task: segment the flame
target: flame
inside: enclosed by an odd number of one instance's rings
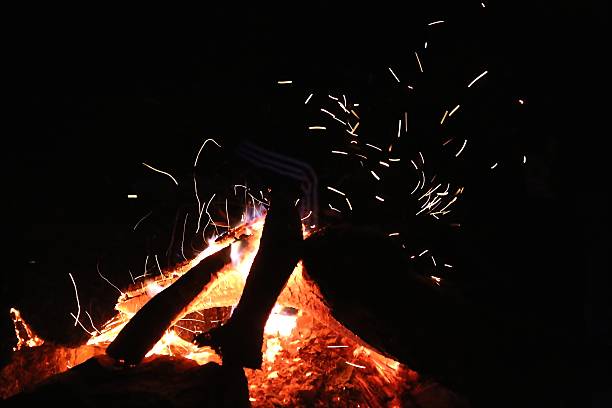
[[[42,345],[44,342],[44,340],[37,336],[21,316],[20,311],[14,308],[10,308],[10,315],[11,315],[17,340],[17,343],[13,350],[14,351],[20,350],[24,347],[36,347]]]

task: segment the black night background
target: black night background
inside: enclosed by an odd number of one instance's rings
[[[585,406],[604,406],[610,401],[609,366],[611,307],[603,238],[608,209],[606,171],[607,68],[604,62],[608,47],[603,34],[609,20],[604,2],[497,2],[460,1],[451,4],[411,2],[344,7],[303,4],[299,6],[207,6],[190,18],[123,18],[81,13],[15,11],[3,51],[9,127],[3,132],[3,186],[5,250],[0,283],[1,365],[8,363],[15,338],[8,308],[16,307],[43,338],[65,344],[77,344],[87,337],[70,316],[76,309],[70,272],[78,285],[81,305],[100,326],[112,315],[118,291],[101,279],[98,270],[120,288],[130,284],[129,271],[140,272],[146,256],[158,255],[162,268],[180,260],[177,246],[168,251],[173,229],[196,200],[191,185],[194,157],[205,138],[212,138],[229,147],[246,132],[259,133],[257,118],[266,102],[266,85],[286,78],[302,83],[316,95],[345,94],[370,110],[373,134],[397,125],[397,113],[408,113],[410,126],[405,146],[398,153],[408,167],[419,151],[442,149],[439,122],[444,111],[462,103],[450,131],[458,140],[469,139],[462,162],[433,155],[440,173],[465,185],[466,192],[453,215],[462,231],[402,212],[412,186],[384,183],[385,191],[399,199],[385,207],[373,199],[373,181],[366,171],[342,161],[325,146],[313,148],[312,160],[324,168],[319,176],[323,206],[328,206],[323,188],[358,173],[353,189],[355,213],[328,219],[379,226],[386,232],[400,231],[406,246],[414,250],[429,248],[456,267],[442,277],[473,296],[503,323],[496,352],[507,367],[498,379],[482,379],[507,383],[498,406]],[[230,186],[225,176],[235,167],[230,154],[209,144],[203,151],[198,177],[204,195]],[[399,88],[388,67],[416,89],[411,93]],[[142,165],[143,161],[174,175],[180,185]],[[192,256],[203,244],[195,238],[184,247]],[[470,89],[465,86],[486,69],[489,73]],[[425,71],[421,74],[413,51],[418,51]],[[275,77],[290,71],[291,78]],[[384,292],[369,295],[384,299]]]

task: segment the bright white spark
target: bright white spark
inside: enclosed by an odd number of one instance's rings
[[[341,211],[337,209],[330,204],[328,203],[329,208],[334,211],[341,213]]]
[[[329,98],[334,100],[337,101],[338,101],[338,98],[331,95],[328,95]]]
[[[484,9],[486,7],[484,2],[481,2],[481,5]]]
[[[408,131],[407,126],[407,112],[404,112],[404,116],[405,132],[407,132]]]
[[[78,309],[77,314],[75,317],[75,322],[74,327],[75,325],[75,328],[79,321],[79,317],[81,312],[80,302],[79,299],[76,285],[73,277],[71,273],[68,273],[69,276],[72,281],[74,287],[77,304]]]
[[[308,214],[304,217],[300,219],[303,221],[306,220],[308,218],[312,215],[312,210],[310,210]]]
[[[172,175],[168,173],[157,169],[143,162],[142,164],[147,167],[155,171],[166,175],[170,177],[177,186],[178,186],[178,182],[177,181]]]
[[[90,313],[89,315],[88,311],[85,311],[85,312],[88,317],[90,321],[90,323],[93,329],[99,334],[100,332],[95,326],[92,319]]]
[[[467,139],[464,139],[464,142],[461,148],[456,154],[455,156],[457,157],[461,154],[465,147],[467,142]]]
[[[133,228],[133,231],[137,230],[136,229],[140,224],[143,221],[149,216],[151,215],[153,211],[151,210],[137,222]]]
[[[438,20],[433,22],[432,22],[427,25],[430,26],[438,24],[446,22],[443,20]]]
[[[371,144],[367,143],[365,145],[372,148],[382,152],[382,149],[381,148]]]
[[[412,194],[410,195],[414,194],[420,185],[420,179],[417,183],[417,184],[413,190],[412,190],[410,194]]]
[[[281,84],[292,84],[292,81],[290,80],[285,80],[283,81],[279,81],[276,83]]]
[[[158,260],[157,254],[154,255],[155,259],[157,265],[161,276],[165,278],[165,275],[163,273]]]
[[[469,88],[480,79],[488,73],[488,72],[486,69],[485,71],[469,83],[467,87]]]
[[[433,255],[431,255],[431,258],[434,266],[437,266],[436,261]]]
[[[420,71],[424,73],[422,65],[417,52],[415,50],[415,54],[419,67]]]
[[[346,361],[345,362],[345,363],[351,366],[358,368],[364,369],[367,367],[365,366],[356,364]]]
[[[424,166],[424,157],[422,153],[422,152],[419,151],[418,153],[419,153],[421,160],[421,161]]]
[[[336,154],[348,155],[348,153],[343,151],[339,151],[333,150],[330,152]]]
[[[449,268],[453,268],[453,266],[449,264],[446,264],[445,262],[444,266]]]
[[[380,164],[386,167],[390,167],[388,163],[381,161],[379,161],[379,165]]]
[[[211,141],[215,144],[220,148],[223,147],[213,139],[211,138],[207,139],[206,139],[201,146],[196,156],[196,158],[194,162],[194,167],[196,167],[199,157],[200,154],[207,142]],[[177,184],[178,186],[178,183]]]
[[[355,153],[355,155],[362,158],[366,160],[368,160],[368,158],[364,155]]]
[[[127,198],[134,199],[138,198],[139,197],[135,194],[129,194],[128,193]]]
[[[327,186],[327,190],[328,189],[339,194],[343,196],[346,196],[346,194],[341,191],[329,186]]]
[[[526,155],[523,155],[523,164],[525,164],[527,160]]]
[[[498,165],[497,161],[496,163],[491,166],[490,169],[495,169]]]
[[[120,290],[120,289],[104,276],[101,273],[99,268],[99,264],[96,264],[97,271],[101,278],[103,279],[113,287],[117,290],[118,290],[121,295],[125,294]]]
[[[376,195],[375,198],[380,201],[382,202],[386,201],[384,199]]]
[[[426,249],[423,251],[418,255],[419,257],[423,255],[428,252],[428,249]]]
[[[326,127],[324,126],[309,126],[309,130],[326,130]]]
[[[295,202],[294,207],[297,206],[300,200],[300,198],[298,198]]]
[[[459,109],[460,105],[459,104],[448,114],[449,118],[451,116]]]
[[[370,171],[371,173],[374,177],[375,178],[376,178],[379,182],[380,178],[373,170]]]
[[[348,198],[349,197],[345,197],[345,199],[347,203],[350,210],[352,211],[353,208],[352,207],[351,203]]]
[[[446,118],[448,114],[448,110],[445,110],[445,112],[440,122],[441,126],[444,122],[444,121]]]
[[[522,106],[524,104],[524,100],[520,99],[518,99],[518,101]]]
[[[305,104],[308,104],[309,101],[313,95],[313,93],[311,93],[307,98],[305,101]]]
[[[392,74],[398,83],[401,81],[399,79],[390,67],[388,68],[389,70]]]
[[[431,278],[437,285],[440,285],[441,278],[437,277],[432,275]]]
[[[397,137],[399,138],[400,137],[401,127],[402,121],[400,118],[399,122],[398,127]]]
[[[413,160],[410,160],[413,165],[414,166],[416,170],[418,170],[418,166],[416,164]]]
[[[394,236],[398,236],[399,234],[399,232],[394,232],[396,233],[389,233],[388,235],[389,237]]]
[[[393,162],[398,162],[401,160],[398,158],[389,158],[388,161]]]

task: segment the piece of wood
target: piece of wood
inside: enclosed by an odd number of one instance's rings
[[[139,311],[128,323],[107,348],[106,353],[117,360],[129,364],[138,364],[161,338],[166,330],[170,327],[185,309],[211,280],[214,274],[231,262],[230,255],[230,245],[204,259],[169,287],[154,297],[142,307]]]

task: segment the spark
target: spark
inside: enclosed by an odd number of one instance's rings
[[[437,277],[432,275],[431,278],[437,285],[440,285],[441,278]]]
[[[455,157],[459,157],[459,156],[462,152],[466,145],[467,141],[467,139],[464,139],[464,142],[462,146],[458,152],[456,153]]]
[[[104,276],[101,273],[99,267],[99,263],[97,263],[96,266],[97,271],[101,278],[103,279],[113,287],[117,290],[118,290],[121,295],[125,295],[124,294],[120,289]]]
[[[393,233],[389,233],[388,235],[389,237],[394,236],[398,236],[399,234],[399,232],[395,232]]]
[[[382,149],[381,148],[371,144],[367,143],[365,145],[372,148],[382,152]]]
[[[436,261],[433,255],[431,255],[431,258],[434,266],[437,266]]]
[[[423,69],[422,65],[417,52],[415,50],[415,55],[421,72],[423,73],[424,72]]]
[[[393,162],[398,162],[401,160],[398,158],[389,158],[388,161]]]
[[[347,348],[350,346],[346,345],[328,345],[327,348]]]
[[[376,195],[375,194],[375,198],[380,201],[382,202],[386,201],[384,199]]]
[[[201,204],[198,193],[197,188],[197,182],[195,174],[193,175],[194,185],[194,189],[196,198],[198,205],[198,210],[200,214],[201,214],[203,206]],[[235,185],[234,188],[235,193],[236,195]]]
[[[490,169],[495,169],[498,165],[497,161],[496,163],[491,166]]]
[[[131,270],[128,269],[128,271],[132,280],[133,284],[135,284],[135,280],[132,274]]]
[[[453,268],[453,266],[449,264],[446,264],[445,262],[444,266],[449,268]]]
[[[331,95],[328,95],[329,98],[334,100],[337,101],[338,101],[338,98]]]
[[[189,213],[186,213],[186,215],[184,221],[184,226],[182,235],[181,248],[181,253],[184,259],[185,261],[186,259],[184,252],[184,240],[185,236],[186,224]]]
[[[348,198],[349,197],[345,197],[345,199],[347,203],[350,210],[352,211],[353,208],[352,207],[351,203]]]
[[[135,194],[129,194],[128,193],[127,198],[131,199],[135,199],[139,197]]]
[[[228,205],[228,201],[226,197],[225,202],[225,206],[227,222],[227,228],[230,229],[231,229],[231,227],[229,218]],[[263,195],[262,193],[262,197],[263,199]],[[260,192],[261,194],[261,191]]]
[[[176,179],[170,174],[161,170],[159,170],[143,162],[142,164],[147,167],[153,170],[162,174],[164,174],[170,177],[177,186],[178,186],[178,183]]]
[[[332,150],[331,153],[336,154],[348,155],[348,153],[343,151],[340,151]]]
[[[423,165],[425,164],[424,159],[424,158],[423,154],[419,151],[418,153],[419,153],[421,160],[421,161]]]
[[[457,197],[454,197],[443,209],[437,212],[437,213],[441,213],[445,211],[444,210],[454,203],[457,199]],[[456,225],[459,226],[459,224]],[[454,224],[453,226],[455,226]]]
[[[374,177],[375,178],[377,178],[375,179],[379,181],[380,179],[380,178],[373,170],[370,171],[371,173]]]
[[[364,369],[367,367],[365,366],[356,364],[346,361],[345,362],[345,363],[351,366],[358,368]]]
[[[332,187],[328,186],[327,185],[327,189],[328,189],[339,194],[343,196],[345,196],[347,195],[343,192]]]
[[[347,106],[347,102],[346,97],[343,93],[342,98],[343,96],[344,106]]]
[[[427,43],[428,45],[427,40],[424,44],[424,49],[427,49]]]
[[[523,155],[523,164],[525,164],[527,160],[526,155]]]
[[[525,103],[524,100],[520,99],[518,99],[519,104],[523,105]]]
[[[281,81],[277,81],[278,84],[292,84],[292,81],[290,80],[285,80]]]
[[[339,122],[346,126],[347,125],[346,122],[343,121],[335,116],[333,116],[333,120],[334,119]]]
[[[441,126],[444,122],[444,121],[448,114],[448,110],[445,110],[445,112],[440,122]]]
[[[93,329],[99,334],[100,334],[100,331],[96,328],[90,315],[88,311],[85,311],[85,312],[88,317],[90,321],[90,323]]]
[[[309,126],[309,130],[326,130],[326,127],[324,126]]]
[[[357,119],[361,119],[360,118],[354,110],[351,110],[351,112]]]
[[[399,79],[390,67],[388,67],[389,70],[392,74],[398,83],[401,81]]]
[[[459,109],[460,105],[458,104],[448,115],[449,117],[453,115],[453,113],[454,113]]]
[[[364,159],[368,160],[368,158],[364,155],[355,153],[355,155]]]
[[[329,205],[330,209],[335,211],[341,213],[341,211],[337,209],[330,204],[328,202],[328,207]]]
[[[295,202],[294,207],[297,206],[298,202],[299,204],[300,199],[299,197]]]
[[[342,104],[342,102],[338,101],[337,102],[340,106],[346,113],[351,113],[346,109],[345,105]]]
[[[379,165],[380,164],[386,167],[389,167],[389,164],[385,162],[381,161],[379,161]]]
[[[153,211],[151,210],[137,222],[133,228],[133,231],[137,230],[136,229],[140,224],[143,221],[149,216],[151,215]]]
[[[411,194],[411,195],[415,193],[418,188],[420,184],[420,179],[417,183],[417,184],[413,190],[412,190],[410,194]]]
[[[308,104],[308,103],[312,97],[313,95],[313,93],[312,93],[306,98],[308,99],[306,99],[304,104]]]
[[[399,118],[398,130],[397,135],[398,139],[400,137],[401,129],[402,120],[400,119]]]
[[[304,217],[300,219],[303,221],[309,218],[312,214],[312,210],[310,210],[308,214]]]
[[[196,167],[199,157],[200,154],[206,144],[206,143],[211,141],[215,144],[220,148],[223,147],[213,139],[211,138],[207,139],[206,139],[201,146],[196,156],[194,163],[194,168]]]
[[[443,20],[438,20],[433,22],[432,22],[427,25],[430,26],[438,24],[446,22]]]
[[[407,125],[407,112],[404,112],[404,116],[405,132],[409,131],[408,130]]]
[[[165,278],[165,275],[163,273],[158,260],[157,254],[154,255],[155,259],[157,265],[161,276]]]
[[[428,252],[428,249],[426,249],[423,251],[418,255],[419,257],[423,255]]]
[[[85,328],[83,324],[79,321],[77,316],[75,316],[71,311],[70,315],[74,318],[77,319],[75,323],[75,325],[76,327],[77,323],[81,326],[86,333],[93,336],[96,333],[91,332]]]
[[[488,71],[486,70],[469,83],[467,87],[469,88],[480,79],[488,73]]]
[[[418,170],[418,166],[416,164],[413,160],[410,160],[413,165],[414,166],[416,170]]]
[[[441,145],[445,146],[453,140],[455,139],[452,137],[448,139]]]
[[[354,140],[350,141],[351,144],[358,144],[358,142]]]
[[[484,9],[486,7],[484,2],[481,2],[481,5]]]
[[[75,322],[74,326],[76,326],[79,322],[79,318],[81,311],[80,303],[77,289],[76,284],[73,277],[71,273],[68,273],[69,276],[72,281],[74,287],[77,304],[78,309],[77,314],[76,316],[72,315],[75,317]]]
[[[239,184],[235,184],[234,187],[234,191],[235,195],[237,194],[236,189],[237,187],[241,187],[241,188],[245,189],[245,191],[249,189],[244,185]]]

